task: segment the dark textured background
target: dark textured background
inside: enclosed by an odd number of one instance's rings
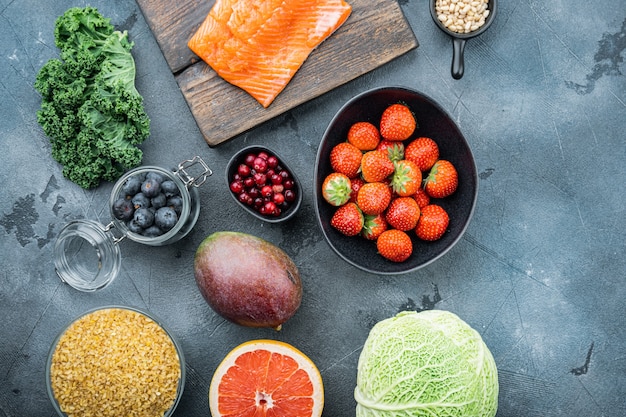
[[[309,355],[320,368],[326,387],[325,417],[353,416],[357,357],[372,325],[405,309],[441,308],[457,313],[482,334],[498,364],[501,390],[498,416],[626,416],[626,249],[625,245],[626,119],[626,11],[622,0],[575,1],[500,1],[497,19],[486,33],[467,42],[465,76],[457,82],[450,77],[451,43],[432,23],[426,0],[400,2],[421,46],[385,66],[213,149],[206,145],[136,3],[123,0],[90,2],[120,28],[129,30],[138,71],[137,85],[152,121],[151,137],[144,143],[144,164],[170,166],[195,155],[203,156],[215,173],[201,189],[202,209],[197,227],[185,240],[167,247],[148,248],[127,240],[122,242],[123,268],[118,280],[101,292],[86,295],[60,283],[53,270],[52,249],[56,235],[67,221],[81,217],[109,222],[107,203],[112,184],[88,192],[63,179],[59,165],[51,158],[49,143],[35,119],[41,101],[33,86],[36,73],[46,60],[59,54],[53,43],[53,21],[70,6],[86,6],[85,1],[0,0],[0,145],[2,195],[0,209],[0,416],[50,416],[54,413],[45,392],[44,367],[49,347],[57,333],[79,314],[98,305],[121,304],[148,309],[164,321],[181,343],[187,360],[187,385],[176,416],[208,416],[207,391],[214,369],[228,351],[240,342],[255,338],[274,338],[290,342]],[[464,238],[445,256],[421,271],[399,276],[373,276],[348,265],[331,251],[314,220],[312,189],[315,154],[326,125],[345,101],[365,90],[384,85],[405,85],[433,97],[453,116],[472,147],[481,180],[476,211]],[[203,237],[217,230],[248,231],[280,246],[297,262],[304,280],[304,304],[281,332],[240,328],[217,317],[202,300],[193,278],[192,257]],[[301,210],[293,222],[280,226],[261,223],[238,208],[227,192],[223,171],[232,153],[249,144],[267,144],[285,156],[302,181],[306,193]]]

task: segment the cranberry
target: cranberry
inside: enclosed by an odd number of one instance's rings
[[[289,172],[285,170],[281,170],[280,173],[280,174],[283,179],[284,180],[289,179],[291,176]]]
[[[278,205],[281,205],[285,200],[285,198],[283,194],[281,193],[274,193],[273,198],[273,202]]]
[[[236,194],[238,194],[242,192],[244,188],[243,182],[240,180],[235,180],[231,182],[230,187],[231,191]]]
[[[259,208],[263,206],[264,202],[264,200],[262,198],[258,197],[254,199],[254,207],[258,209]]]
[[[279,162],[277,157],[273,155],[272,155],[267,158],[267,162],[270,168],[275,168],[277,167]]]
[[[260,158],[262,157],[258,157],[254,159],[253,169],[255,170],[262,173],[266,171],[268,166],[267,163],[266,159]]]
[[[248,153],[250,154],[247,154],[244,161],[247,166],[251,167],[253,166],[256,155],[252,153]]]
[[[271,180],[272,184],[276,184],[274,185],[281,184],[283,181],[283,179],[281,175],[274,173],[276,174],[271,175]]]
[[[293,189],[294,183],[292,179],[288,179],[284,181],[283,184],[286,189]]]
[[[243,181],[244,186],[248,189],[250,189],[256,185],[255,181],[253,177],[246,177]]]
[[[252,201],[249,195],[244,191],[239,194],[238,199],[241,202],[245,204],[248,204],[248,201]]]
[[[248,194],[253,198],[261,197],[260,196],[260,192],[259,188],[255,187],[253,187],[248,190]]]
[[[274,212],[274,211],[277,207],[275,203],[271,201],[269,201],[265,203],[263,207],[265,209],[266,213],[270,214]]]
[[[268,153],[264,151],[260,151],[257,156],[258,157],[263,158],[261,159],[267,160],[269,157]]]
[[[287,191],[286,189],[284,193],[285,201],[290,203],[295,201],[296,197],[295,193],[293,190],[289,189]]]
[[[255,182],[258,186],[262,186],[266,184],[267,177],[266,176],[264,173],[260,173],[258,172],[254,174],[254,178]]]
[[[266,185],[261,188],[261,195],[264,197],[269,197],[273,194],[273,190],[271,186],[267,185]]]
[[[238,174],[242,177],[244,178],[249,176],[251,172],[251,170],[249,166],[245,164],[240,164],[238,168]]]

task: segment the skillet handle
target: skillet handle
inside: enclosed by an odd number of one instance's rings
[[[454,79],[462,79],[464,72],[464,51],[466,40],[458,38],[453,38],[453,56],[451,72]]]

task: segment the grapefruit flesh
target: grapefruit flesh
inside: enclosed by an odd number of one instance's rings
[[[324,399],[322,378],[315,364],[303,353],[287,343],[273,340],[253,340],[242,344],[233,349],[218,366],[212,379],[209,390],[209,403],[211,412],[214,417],[321,417]]]

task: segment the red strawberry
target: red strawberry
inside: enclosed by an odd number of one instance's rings
[[[359,189],[365,184],[365,182],[362,178],[358,177],[351,179],[351,192],[349,201],[352,202],[356,202],[356,200],[358,193]]]
[[[416,201],[417,202],[420,209],[424,207],[430,203],[430,197],[426,193],[423,188],[419,188],[415,194],[414,193],[413,197]]]
[[[365,183],[358,192],[357,197],[357,205],[365,215],[376,215],[382,213],[388,206],[391,200],[391,190],[389,186],[381,182],[376,182],[372,183]]]
[[[361,165],[362,152],[353,145],[347,142],[341,142],[333,147],[330,154],[330,160],[331,166],[335,172],[343,173],[350,178],[353,178],[357,176]]]
[[[405,197],[415,194],[420,187],[422,182],[422,173],[418,166],[414,162],[407,160],[401,160],[394,163],[394,172],[391,181],[391,185],[394,192],[400,196]]]
[[[415,130],[417,125],[414,115],[406,105],[398,103],[391,105],[384,110],[380,122],[380,132],[383,139],[394,141],[403,141],[409,138]]]
[[[380,140],[380,134],[377,128],[372,123],[366,122],[356,122],[349,129],[347,137],[347,141],[355,146],[362,151],[374,150],[377,146]]]
[[[389,229],[381,234],[376,241],[378,253],[379,253],[385,258],[394,262],[402,262],[409,258],[413,250],[412,241],[407,233],[403,231],[395,229]]]
[[[447,230],[449,223],[449,217],[446,211],[440,205],[431,204],[426,206],[422,209],[420,217],[415,230],[418,237],[423,240],[428,241],[434,241],[440,239]]]
[[[446,160],[438,160],[431,169],[429,174],[424,183],[424,189],[429,196],[433,198],[443,198],[452,194],[456,191],[458,184],[458,174],[453,164]]]
[[[384,231],[388,229],[387,223],[382,213],[377,215],[364,215],[364,224],[363,228],[361,232],[361,236],[368,240],[376,240]]]
[[[375,150],[383,151],[387,152],[389,159],[395,162],[404,159],[404,155],[405,147],[402,142],[385,140],[381,140]]]
[[[405,158],[412,161],[418,165],[421,171],[425,172],[430,170],[434,164],[439,158],[439,149],[437,143],[429,137],[419,137],[408,144],[405,149]]]
[[[322,186],[322,194],[324,199],[333,206],[339,206],[345,204],[350,198],[352,192],[351,181],[344,173],[333,172],[324,179]]]
[[[392,227],[399,230],[406,231],[413,229],[417,226],[418,220],[420,216],[420,209],[415,199],[408,197],[399,197],[392,200],[386,212],[385,217],[388,224]]]
[[[333,227],[341,233],[347,236],[354,236],[358,235],[363,227],[364,221],[363,215],[358,207],[355,203],[348,203],[339,207],[331,218],[331,226]]]
[[[375,151],[369,151],[364,154],[361,160],[361,175],[366,182],[380,182],[389,176],[394,172],[394,165],[384,152],[373,150]]]

